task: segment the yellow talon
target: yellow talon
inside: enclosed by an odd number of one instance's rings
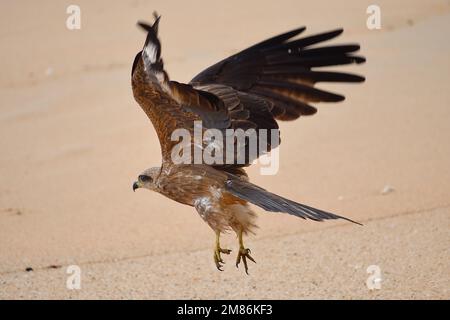
[[[243,234],[242,230],[241,229],[238,233],[239,241],[239,250],[236,261],[236,265],[237,269],[240,263],[242,259],[242,261],[243,261],[246,274],[248,275],[248,270],[247,259],[255,263],[257,262],[250,256],[251,250],[247,248],[244,247],[242,234]]]
[[[216,267],[219,271],[223,271],[222,267],[225,262],[223,260],[221,256],[221,253],[226,254],[230,254],[232,250],[228,249],[222,249],[220,246],[220,232],[218,231],[216,231],[216,243],[214,253],[214,261],[216,265]]]

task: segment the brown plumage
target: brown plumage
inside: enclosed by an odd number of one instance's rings
[[[306,29],[299,28],[261,42],[219,62],[203,71],[186,84],[170,81],[161,57],[161,46],[157,34],[160,17],[155,15],[155,22],[151,25],[139,23],[148,33],[143,50],[136,55],[132,69],[132,85],[134,97],[151,121],[156,130],[161,146],[162,166],[145,170],[134,184],[132,189],[145,188],[158,192],[175,201],[195,207],[200,215],[216,233],[216,247],[213,255],[217,267],[220,271],[223,263],[221,253],[228,254],[230,250],[221,248],[219,242],[220,233],[232,230],[238,234],[240,246],[236,266],[243,261],[247,273],[247,259],[254,261],[243,244],[242,235],[255,230],[255,214],[250,207],[249,202],[270,212],[282,212],[317,221],[339,218],[354,222],[349,219],[295,202],[269,192],[249,182],[243,167],[247,166],[265,151],[258,149],[256,156],[248,153],[248,140],[242,145],[235,144],[234,162],[225,164],[176,164],[172,158],[172,151],[179,141],[171,141],[171,135],[177,129],[184,129],[194,135],[194,121],[202,121],[203,130],[214,128],[224,132],[228,129],[254,129],[257,134],[262,129],[278,131],[277,120],[294,120],[301,116],[313,115],[318,110],[309,103],[316,102],[338,102],[344,100],[344,96],[315,88],[316,82],[361,82],[365,79],[358,75],[338,72],[322,71],[322,67],[364,62],[365,58],[353,54],[360,49],[357,44],[314,47],[319,43],[334,38],[342,33],[342,29],[302,38],[293,39]],[[237,154],[238,150],[245,151],[244,163],[237,163]],[[268,151],[279,144],[271,145],[269,136]],[[192,149],[196,143],[191,142]]]

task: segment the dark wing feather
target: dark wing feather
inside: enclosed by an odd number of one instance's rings
[[[197,105],[200,101],[208,103],[211,97],[203,98],[196,93],[186,90],[192,87],[186,84],[184,90],[182,85],[178,86],[176,84],[172,85],[164,68],[163,61],[161,57],[161,45],[157,35],[158,25],[160,17],[156,17],[154,24],[150,25],[142,22],[138,23],[147,33],[146,40],[142,51],[137,54],[133,64],[132,73],[132,87],[134,97],[151,121],[156,131],[160,142],[163,161],[164,165],[170,165],[172,161],[171,153],[178,141],[172,141],[171,136],[176,129],[187,129],[192,135],[194,130],[194,121],[202,119],[198,114],[193,112],[187,107],[180,104],[177,98],[177,91],[173,92],[174,88],[180,87],[180,90],[186,94],[182,95],[192,104]],[[218,118],[222,115],[218,114]],[[208,108],[209,105],[203,108]]]
[[[137,54],[132,68],[133,90],[136,99],[152,121],[158,134],[163,150],[163,159],[167,161],[174,143],[170,141],[170,130],[184,128],[193,131],[194,121],[201,120],[204,129],[213,128],[225,131],[229,129],[256,129],[256,137],[263,128],[268,132],[266,152],[279,144],[279,140],[271,143],[271,130],[278,130],[277,120],[293,120],[302,115],[312,115],[318,110],[309,103],[314,102],[338,102],[345,98],[341,95],[314,88],[316,82],[360,82],[365,80],[362,76],[345,73],[310,70],[314,67],[364,62],[364,58],[352,54],[359,49],[359,45],[341,45],[313,48],[309,46],[334,38],[342,33],[342,29],[293,40],[292,38],[303,32],[305,28],[299,28],[258,43],[210,67],[198,75],[187,85],[170,80],[163,66],[161,55],[161,46],[157,34],[159,18],[155,16],[155,22],[152,26],[142,22],[138,24],[148,32],[143,50]],[[236,161],[237,153],[244,146],[245,162],[234,166],[248,166],[255,158],[248,153],[248,139],[243,146],[234,145]],[[256,158],[264,152],[258,149]],[[224,168],[229,166],[217,165]]]
[[[228,86],[213,84],[195,87],[174,81],[170,81],[161,57],[161,45],[156,32],[159,21],[159,16],[153,25],[140,22],[139,25],[147,31],[147,37],[142,51],[137,54],[133,64],[132,73],[132,79],[133,91],[135,98],[151,120],[157,132],[161,145],[164,163],[171,163],[171,153],[174,146],[178,141],[171,141],[171,133],[178,129],[187,129],[191,134],[191,138],[194,134],[194,121],[202,121],[203,131],[211,128],[221,130],[225,139],[227,129],[255,129],[254,136],[258,139],[260,129],[273,129],[278,130],[278,126],[271,113],[272,104],[252,94],[237,91]],[[249,154],[249,138],[245,138],[244,145],[235,140],[232,154],[234,160],[232,165],[226,165],[218,164],[213,166],[225,168],[236,166],[240,167],[248,165],[263,152],[258,151],[256,155]],[[269,130],[267,148],[264,152],[270,151],[271,145],[271,135]],[[238,154],[242,154],[244,152],[243,162],[237,164]],[[194,155],[194,141],[191,140],[191,155]],[[224,146],[223,151],[225,164],[227,151]],[[207,146],[209,142],[203,142],[203,148]],[[275,141],[277,146],[279,141]]]
[[[344,96],[314,88],[314,84],[318,82],[361,82],[365,80],[362,76],[346,73],[311,70],[313,68],[364,62],[365,58],[352,54],[361,48],[357,44],[310,47],[334,38],[343,33],[342,29],[335,30],[294,40],[291,39],[306,29],[302,27],[261,42],[215,64],[194,77],[190,82],[194,87],[206,84],[220,84],[228,86],[238,91],[256,95],[272,104],[271,112],[273,117],[280,120],[293,120],[302,115],[310,115],[315,113],[316,109],[309,104],[313,102],[336,102],[344,100]]]

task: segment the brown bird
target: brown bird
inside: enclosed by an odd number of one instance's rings
[[[316,82],[363,82],[364,78],[358,75],[340,72],[322,71],[322,67],[365,62],[365,58],[353,54],[361,48],[356,44],[321,46],[314,46],[342,34],[341,29],[301,38],[294,38],[304,31],[305,26],[265,40],[225,59],[201,72],[187,84],[171,81],[163,66],[160,41],[157,34],[160,17],[155,14],[154,24],[138,23],[147,33],[144,46],[134,59],[131,76],[134,97],[151,121],[156,130],[160,142],[162,154],[162,166],[146,169],[133,184],[133,189],[144,188],[155,191],[175,201],[194,207],[203,219],[216,233],[214,259],[217,269],[222,270],[223,260],[221,254],[229,254],[232,250],[221,248],[219,239],[221,234],[230,230],[237,234],[239,242],[236,266],[242,261],[248,274],[247,259],[256,262],[243,242],[243,236],[255,229],[255,214],[249,203],[271,212],[283,212],[305,219],[320,221],[330,219],[342,219],[357,223],[347,218],[286,199],[249,182],[244,168],[265,151],[259,149],[255,156],[250,156],[248,139],[238,145],[236,150],[245,152],[244,162],[236,162],[237,151],[233,153],[233,162],[208,164],[200,162],[179,163],[173,160],[173,150],[180,141],[173,141],[172,133],[178,129],[194,133],[196,121],[202,121],[202,132],[212,128],[224,132],[228,129],[254,129],[257,134],[263,129],[278,133],[277,120],[291,120],[316,113],[316,108],[308,104],[312,102],[338,102],[344,100],[344,96],[315,88]],[[267,139],[267,151],[276,146],[272,143]],[[200,147],[195,142],[190,142],[191,148]],[[200,149],[204,150],[206,142],[201,141]]]

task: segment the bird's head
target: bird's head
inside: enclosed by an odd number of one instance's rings
[[[156,191],[157,187],[156,183],[158,178],[161,171],[161,167],[155,167],[147,169],[138,176],[138,180],[133,183],[133,191],[134,191],[139,188],[143,188],[151,190]]]

